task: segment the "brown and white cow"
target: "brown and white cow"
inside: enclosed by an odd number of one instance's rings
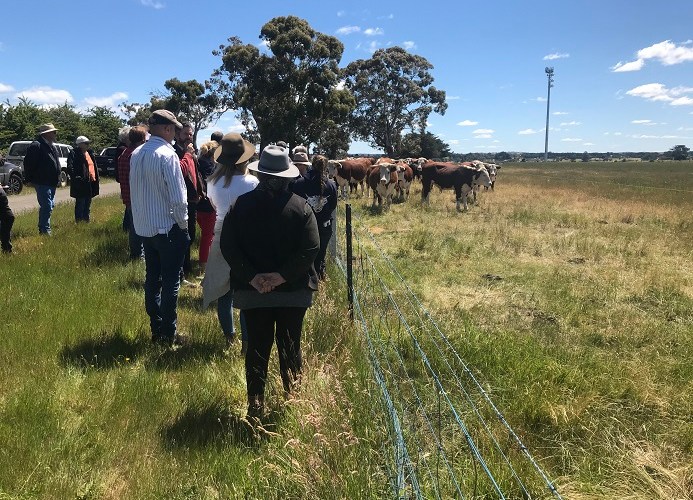
[[[377,201],[378,205],[381,206],[384,198],[387,208],[391,203],[398,184],[397,165],[390,163],[382,163],[373,166],[370,170],[368,177],[368,185],[373,192],[373,207],[375,207]]]
[[[343,198],[347,198],[347,189],[353,193],[357,192],[357,187],[361,185],[361,194],[363,195],[365,181],[367,176],[368,170],[372,163],[372,158],[363,157],[361,158],[338,160],[328,160],[328,176],[334,179],[341,190]]]
[[[452,163],[434,162],[430,162],[423,165],[422,170],[422,201],[428,203],[431,189],[434,182],[441,189],[454,189],[456,198],[456,208],[460,212],[460,204],[462,201],[465,212],[468,208],[467,201],[468,194],[473,191],[474,187],[479,185],[490,186],[490,179],[488,173],[485,169],[477,169],[467,165],[456,165]]]
[[[403,162],[397,162],[397,173],[398,177],[397,190],[399,194],[399,199],[403,201],[408,198],[410,190],[411,185],[413,180],[413,170],[407,163]]]

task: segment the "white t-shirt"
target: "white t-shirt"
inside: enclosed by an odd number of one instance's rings
[[[224,188],[225,180],[223,176],[219,178],[213,183],[208,184],[207,189],[207,195],[216,211],[216,220],[214,230],[214,234],[220,234],[225,216],[236,201],[239,196],[255,189],[259,182],[257,178],[249,173],[244,175],[234,175],[229,185]]]

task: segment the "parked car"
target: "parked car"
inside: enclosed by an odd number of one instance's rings
[[[7,161],[3,158],[0,158],[0,184],[5,190],[7,194],[18,194],[22,191],[24,184],[23,171],[23,167],[14,164]]]
[[[118,147],[108,147],[103,149],[101,153],[95,157],[96,165],[101,175],[115,175],[117,167],[117,163]]]
[[[11,144],[5,160],[22,168],[23,173],[23,162],[28,148],[32,141],[16,141]],[[69,178],[67,171],[67,158],[73,149],[70,145],[59,143],[54,143],[58,152],[61,169],[61,173],[59,177],[59,185],[62,187],[68,186]]]

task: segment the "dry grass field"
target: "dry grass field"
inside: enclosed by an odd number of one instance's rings
[[[410,200],[383,211],[370,209],[370,202],[357,198],[350,200],[364,227],[373,234],[424,303],[457,342],[457,349],[491,389],[491,396],[567,498],[693,498],[693,164],[653,163],[583,163],[527,164],[504,164],[494,191],[482,192],[478,204],[465,213],[456,213],[453,192],[433,190],[429,207],[420,205],[420,185],[415,183]]]

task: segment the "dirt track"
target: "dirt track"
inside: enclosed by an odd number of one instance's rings
[[[26,186],[19,195],[8,196],[9,204],[14,213],[18,214],[36,209],[38,209],[38,203],[34,189],[30,186]],[[100,196],[111,196],[120,193],[119,184],[110,179],[100,184]],[[69,187],[64,188],[58,188],[56,192],[55,201],[56,205],[62,203],[73,203],[74,199],[69,196]]]

